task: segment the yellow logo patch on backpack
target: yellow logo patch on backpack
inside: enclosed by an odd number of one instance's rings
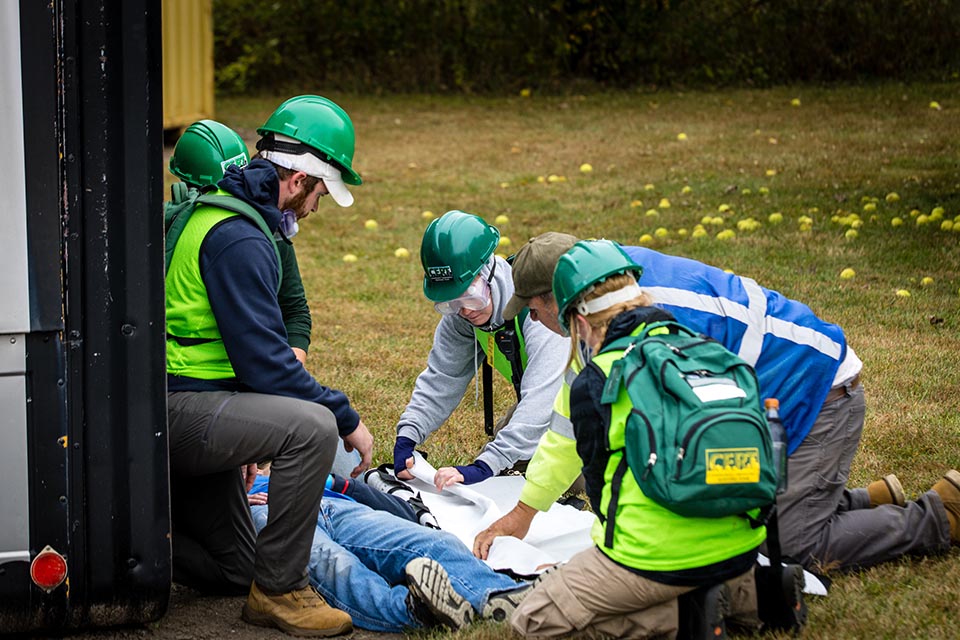
[[[705,457],[705,484],[723,484],[756,483],[760,482],[760,453],[758,447],[745,448],[706,449],[704,453]]]

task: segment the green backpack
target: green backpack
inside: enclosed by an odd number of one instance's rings
[[[751,366],[717,342],[672,321],[652,322],[637,336],[629,336],[612,342],[600,352],[623,351],[622,357],[612,363],[601,397],[602,404],[614,404],[624,385],[632,407],[625,426],[625,458],[643,494],[667,509],[686,517],[718,517],[742,514],[754,509],[773,505],[777,488],[772,441],[760,399],[757,377]]]
[[[197,189],[188,187],[185,183],[179,182],[172,185],[172,201],[164,203],[165,253],[165,273],[168,271],[176,245],[182,232],[197,206],[206,205],[213,206],[236,213],[252,221],[272,242],[276,255],[279,272],[278,285],[282,277],[282,263],[274,234],[269,229],[259,212],[243,201],[235,197],[213,194],[203,194]]]

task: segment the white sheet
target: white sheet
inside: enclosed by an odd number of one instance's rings
[[[524,481],[521,476],[499,476],[469,486],[455,485],[439,493],[431,482],[437,470],[417,453],[412,471],[415,479],[409,483],[420,492],[425,504],[431,509],[442,529],[451,532],[472,549],[475,536],[514,507],[518,500]],[[492,545],[486,563],[494,569],[509,569],[520,575],[532,575],[542,570],[542,565],[550,565],[569,560],[576,553],[591,546],[590,530],[594,520],[593,514],[555,503],[548,512],[537,514],[524,541],[511,537],[498,537]]]

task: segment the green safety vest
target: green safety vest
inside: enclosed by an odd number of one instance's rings
[[[525,308],[512,321],[495,331],[489,332],[474,328],[475,336],[486,356],[482,366],[484,426],[485,433],[490,437],[494,436],[493,394],[492,371],[495,367],[513,385],[518,403],[520,401],[522,376],[527,364],[527,357],[522,330],[523,323],[529,314],[529,309]]]
[[[599,519],[593,524],[592,537],[600,550],[613,560],[626,566],[647,571],[677,571],[705,566],[726,560],[754,549],[765,540],[766,532],[764,527],[752,528],[749,520],[736,515],[717,518],[695,518],[681,516],[659,505],[644,495],[626,464],[624,435],[626,420],[632,408],[625,390],[622,386],[617,401],[611,405],[611,417],[607,436],[610,455],[604,473],[604,483],[601,495]],[[622,356],[622,350],[596,355],[591,361],[607,376],[613,362]]]
[[[199,204],[192,212],[188,224],[184,225],[173,249],[166,276],[166,355],[167,373],[207,380],[236,378],[235,373],[227,355],[217,323],[211,308],[205,284],[200,274],[200,248],[209,231],[221,221],[240,215],[250,218],[248,213],[229,210],[215,206]],[[265,225],[260,217],[258,226],[267,233]],[[270,235],[270,239],[276,249],[275,239]],[[217,193],[225,198],[231,198],[222,192]]]
[[[509,323],[494,332],[483,331],[478,328],[474,328],[475,335],[486,357],[486,362],[513,384],[517,391],[518,399],[520,380],[527,364],[527,357],[522,330],[523,323],[530,312],[526,308]],[[515,349],[516,353],[509,353]]]

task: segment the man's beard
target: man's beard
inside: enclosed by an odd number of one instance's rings
[[[312,191],[312,188],[310,191],[303,189],[296,195],[290,198],[285,204],[284,209],[289,209],[294,211],[298,220],[302,219],[309,215],[310,211],[306,210],[305,209],[306,202]]]

